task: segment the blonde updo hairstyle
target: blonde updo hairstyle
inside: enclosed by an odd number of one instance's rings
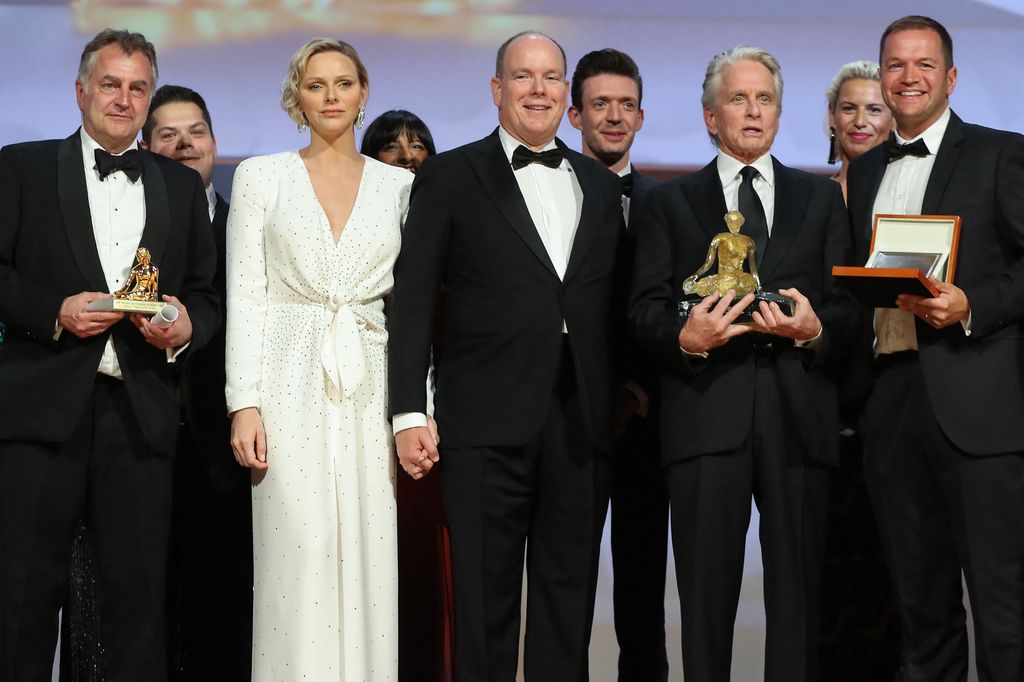
[[[349,58],[355,66],[360,85],[368,90],[369,84],[368,72],[354,47],[344,41],[326,38],[313,38],[297,50],[292,57],[282,88],[281,103],[282,108],[301,129],[308,124],[299,104],[299,89],[310,58],[323,52],[337,52]]]

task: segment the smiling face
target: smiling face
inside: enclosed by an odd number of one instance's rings
[[[76,99],[83,116],[83,127],[87,134],[108,152],[119,153],[128,147],[136,138],[146,120],[153,84],[152,68],[148,58],[141,51],[126,55],[118,45],[112,44],[100,49],[96,54],[95,60],[87,82],[76,81]]]
[[[299,106],[313,134],[326,139],[333,139],[345,134],[351,134],[360,104],[364,104],[367,96],[367,87],[360,83],[356,66],[348,56],[336,51],[319,52],[310,57],[299,84]]]
[[[169,102],[152,111],[153,127],[149,144],[143,142],[142,146],[153,152],[179,161],[195,169],[201,175],[205,187],[210,184],[216,153],[216,141],[198,106],[192,102]]]
[[[886,39],[882,52],[880,71],[883,99],[893,112],[900,135],[907,139],[917,137],[940,118],[948,105],[948,99],[955,87],[957,74],[956,69],[945,64],[939,34],[931,29],[911,29],[890,34]]]
[[[836,97],[835,109],[829,113],[829,125],[834,128],[839,150],[845,159],[851,160],[884,141],[890,134],[893,124],[893,117],[882,98],[881,87],[878,81],[864,78],[852,78],[843,82]]]
[[[592,76],[583,81],[581,108],[569,107],[569,122],[582,133],[584,154],[599,160],[614,171],[618,171],[625,163],[636,133],[643,125],[643,111],[639,105],[639,87],[631,77],[606,73]]]
[[[744,59],[723,69],[716,100],[712,108],[704,110],[704,119],[709,133],[717,137],[720,150],[748,165],[770,150],[779,128],[779,103],[771,72],[760,62]]]
[[[515,40],[507,46],[504,56],[501,75],[492,78],[491,85],[493,101],[499,109],[499,122],[507,132],[528,146],[538,149],[550,142],[554,137],[566,107],[568,91],[568,82],[565,77],[565,65],[559,48],[546,37],[535,35],[525,35]]]

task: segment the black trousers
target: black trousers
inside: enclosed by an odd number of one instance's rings
[[[92,536],[97,572],[97,601],[108,682],[165,681],[164,587],[171,497],[172,459],[151,451],[141,435],[122,382],[98,375],[93,392],[70,439],[62,444],[0,441],[0,679],[22,682],[49,682],[58,632],[58,613],[65,596],[73,537],[83,514]]]
[[[234,460],[225,434],[211,434],[214,442],[196,443],[193,431],[185,426],[180,431],[174,470],[174,497],[168,577],[168,616],[171,682],[245,682],[250,679],[252,660],[252,619],[253,571],[250,470],[240,467]]]
[[[523,560],[527,571],[527,619],[524,656],[525,678],[528,682],[582,682],[588,679],[588,656],[602,529],[607,509],[608,459],[597,454],[591,443],[576,389],[571,379],[571,362],[565,361],[542,428],[533,441],[521,447],[442,448],[440,465],[444,500],[451,531],[456,639],[456,679],[462,682],[504,682],[515,679],[518,662]]]
[[[614,626],[619,647],[618,682],[667,682],[669,669],[665,641],[665,586],[667,559],[669,504],[665,475],[660,459],[658,420],[652,415],[646,418],[635,416],[631,419],[622,438],[614,447],[611,482],[611,543],[613,578]]]
[[[968,674],[968,646],[961,574],[965,575],[974,621],[978,675],[981,682],[1010,682],[1024,679],[1024,453],[977,457],[957,448],[943,433],[930,404],[916,352],[908,352],[878,359],[875,385],[861,422],[865,441],[865,473],[894,587],[904,635],[904,672],[907,682],[964,682]]]
[[[765,675],[766,682],[811,682],[817,679],[816,666],[820,577],[830,469],[809,461],[795,444],[800,442],[780,397],[772,358],[757,359],[755,401],[750,437],[738,450],[701,456],[673,463],[667,469],[671,506],[673,546],[681,608],[683,669],[686,682],[727,682],[730,678],[734,624],[742,580],[746,533],[750,521],[751,499],[756,501],[760,517],[760,541],[764,572],[764,602],[766,614]]]

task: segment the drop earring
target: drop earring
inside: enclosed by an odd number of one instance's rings
[[[830,139],[828,161],[829,165],[834,165],[837,159],[836,154],[836,130],[834,126],[830,126],[829,131],[830,132],[829,139]]]
[[[364,125],[365,115],[365,109],[364,105],[360,105],[357,115],[355,126],[358,129],[362,129]]]

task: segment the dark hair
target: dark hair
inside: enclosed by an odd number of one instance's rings
[[[361,142],[360,152],[364,155],[375,158],[385,146],[405,134],[417,138],[426,148],[429,156],[433,156],[436,152],[431,134],[425,123],[417,115],[405,110],[390,110],[375,118],[367,127]]]
[[[896,20],[885,29],[881,37],[879,47],[879,63],[884,71],[885,65],[882,61],[882,56],[887,38],[892,34],[908,30],[934,30],[940,38],[943,57],[947,71],[954,66],[953,55],[953,44],[951,36],[945,27],[937,21],[928,17],[919,15],[909,15]]]
[[[502,76],[502,71],[505,53],[510,44],[521,37],[530,36],[536,36],[544,38],[548,40],[556,46],[560,52],[563,62],[563,73],[567,72],[567,64],[566,53],[560,44],[548,35],[538,31],[530,30],[522,31],[512,36],[499,46],[496,56],[495,75],[500,79]]]
[[[152,80],[150,87],[155,89],[158,76],[158,68],[155,47],[142,34],[121,30],[106,28],[95,36],[84,48],[80,60],[77,79],[84,89],[88,91],[88,81],[99,51],[109,45],[116,44],[125,54],[130,56],[137,52],[141,52],[148,60],[151,66]]]
[[[174,103],[194,103],[199,109],[212,137],[213,133],[212,120],[205,101],[199,93],[187,87],[169,84],[160,87],[154,94],[151,101],[147,118],[141,132],[143,141],[148,145],[151,141],[152,132],[155,125],[154,113],[163,105]]]
[[[628,54],[612,48],[605,48],[600,50],[590,52],[583,56],[577,64],[571,80],[571,103],[577,109],[582,109],[582,99],[583,85],[586,79],[603,74],[610,74],[628,77],[636,83],[638,89],[637,106],[642,103],[642,79],[638,68],[635,62]]]

